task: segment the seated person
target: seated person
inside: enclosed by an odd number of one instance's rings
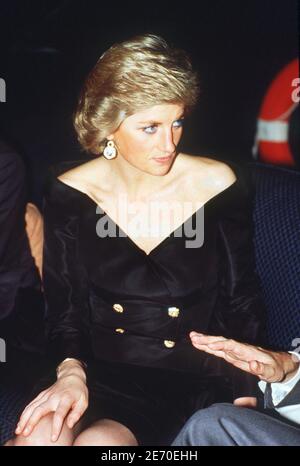
[[[35,376],[44,366],[42,359],[44,341],[43,334],[43,323],[44,305],[39,270],[41,266],[40,241],[42,237],[42,219],[38,210],[33,204],[27,203],[27,195],[24,164],[18,154],[10,147],[0,140],[0,333],[1,343],[0,366],[0,444],[4,441],[3,434],[4,430],[11,436],[7,429],[6,420],[18,415],[18,403],[32,385]],[[36,256],[36,263],[32,256]]]
[[[40,267],[39,263],[35,264],[29,242],[34,242],[35,249],[37,240],[33,238],[38,235],[34,232],[35,228],[32,221],[33,215],[37,210],[33,204],[27,204],[27,194],[24,165],[20,157],[8,146],[0,141],[0,284],[0,337],[6,341],[7,351],[15,352],[15,349],[30,351],[40,351],[42,342],[41,329],[43,314],[43,305],[41,291],[41,281],[38,269]],[[28,227],[31,234],[29,239],[27,234],[25,220],[27,220]],[[41,227],[34,221],[38,229]],[[9,357],[5,358],[9,363]]]
[[[223,359],[237,368],[257,376],[261,379],[259,386],[264,395],[264,404],[263,409],[259,410],[244,408],[225,403],[215,404],[208,408],[197,412],[187,422],[173,442],[172,446],[190,446],[194,445],[209,446],[272,446],[300,446],[300,383],[299,352],[275,352],[221,337],[209,336],[191,332],[190,337],[195,348]]]
[[[75,116],[75,127],[81,147],[95,157],[89,160],[65,162],[53,169],[45,192],[44,207],[45,235],[43,263],[43,284],[45,293],[48,354],[53,360],[52,371],[33,388],[30,403],[25,407],[9,445],[121,446],[169,444],[192,413],[216,401],[237,400],[241,403],[255,403],[256,379],[237,370],[227,371],[226,363],[196,350],[190,342],[189,333],[193,330],[209,333],[223,333],[257,345],[262,339],[265,311],[255,270],[251,227],[252,213],[249,192],[242,168],[233,163],[226,164],[216,159],[181,152],[178,147],[183,132],[183,120],[196,103],[198,92],[197,77],[185,52],[172,48],[161,37],[145,34],[114,45],[103,54],[87,77]],[[205,242],[202,234],[205,225]]]

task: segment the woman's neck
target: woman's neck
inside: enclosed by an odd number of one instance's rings
[[[137,168],[130,164],[122,157],[118,157],[115,159],[108,161],[111,170],[111,174],[119,185],[118,187],[122,192],[126,192],[130,199],[135,200],[146,198],[152,194],[164,188],[169,181],[174,177],[174,171],[170,170],[165,175],[152,175]]]

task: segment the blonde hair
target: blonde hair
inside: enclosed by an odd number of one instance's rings
[[[137,112],[155,105],[166,103],[183,103],[186,114],[190,112],[197,102],[199,90],[197,73],[193,70],[190,60],[184,51],[169,46],[163,38],[150,34],[145,34],[111,46],[98,60],[96,64],[87,77],[80,95],[78,106],[74,118],[74,124],[80,143],[84,150],[99,155],[104,149],[107,136],[115,132],[125,118]]]

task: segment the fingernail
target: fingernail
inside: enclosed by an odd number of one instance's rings
[[[26,427],[24,431],[24,435],[26,435],[30,432],[30,428],[28,427]]]
[[[51,438],[51,441],[54,442],[56,441],[56,434],[53,434]]]
[[[19,426],[18,425],[16,429],[15,430],[16,435],[17,434],[20,433],[21,430]]]

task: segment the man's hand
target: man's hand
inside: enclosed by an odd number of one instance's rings
[[[257,406],[257,398],[255,397],[242,397],[235,399],[233,403],[236,406],[244,407],[249,408],[256,408]]]
[[[240,343],[234,340],[225,338],[221,336],[210,336],[201,334],[191,331],[190,336],[193,346],[198,349],[222,358],[234,366],[247,372],[259,377],[260,379],[270,383],[287,381],[295,374],[299,367],[299,361],[294,358],[291,354],[284,352],[275,352],[266,350],[260,347],[253,346],[248,344]]]

